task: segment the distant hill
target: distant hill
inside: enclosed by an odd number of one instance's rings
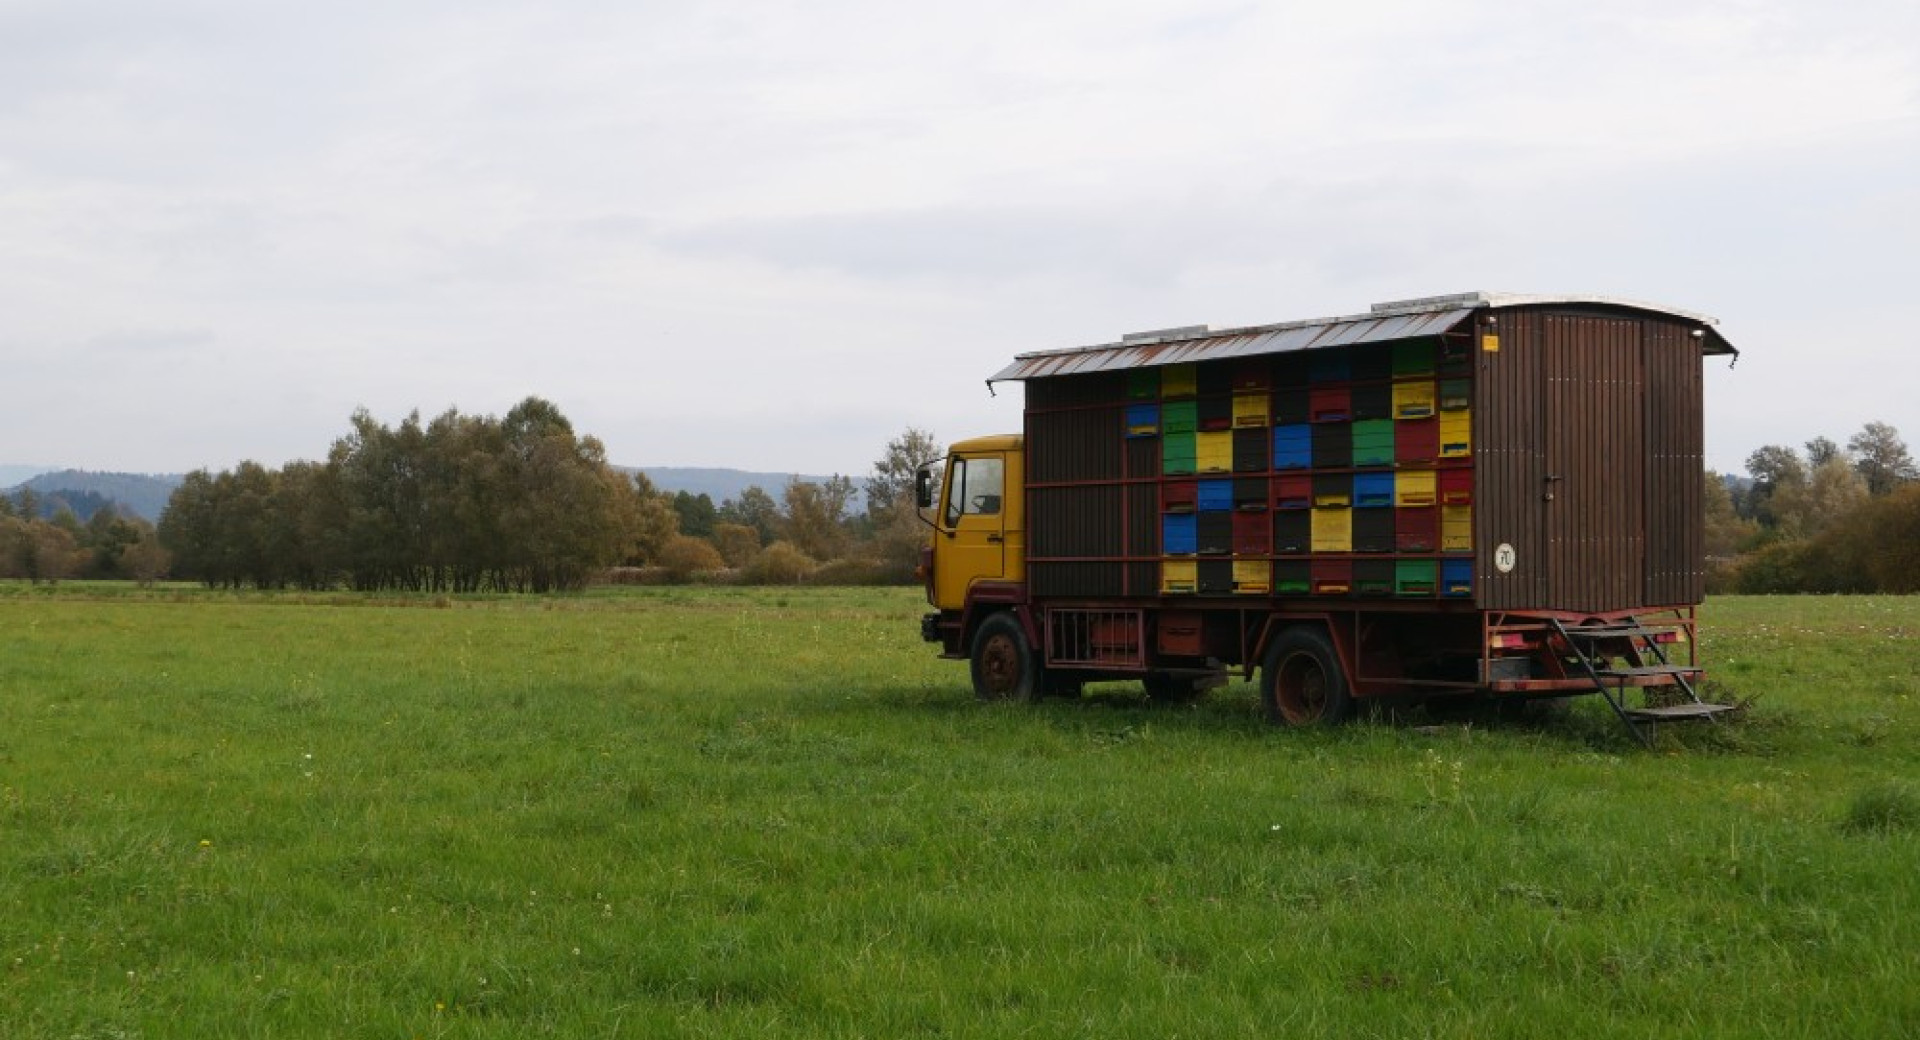
[[[182,482],[183,474],[162,475],[119,473],[97,473],[74,470],[42,472],[7,490],[15,498],[21,488],[26,488],[45,499],[61,498],[84,521],[90,517],[93,511],[108,501],[117,503],[128,511],[149,521],[157,521],[172,493]]]
[[[716,506],[728,499],[736,499],[747,487],[757,486],[778,500],[787,482],[796,474],[769,472],[755,472],[721,468],[702,468],[659,466],[616,467],[631,472],[637,470],[646,474],[658,490],[670,492],[685,491],[692,495],[707,494]],[[804,482],[821,483],[830,478],[824,475],[798,474],[798,478]],[[864,508],[864,498],[858,494],[850,507],[856,511]],[[865,477],[854,477],[855,487],[864,493]]]
[[[37,475],[51,471],[55,467],[17,464],[0,464],[0,489],[11,489]]]

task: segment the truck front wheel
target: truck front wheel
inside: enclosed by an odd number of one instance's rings
[[[1262,693],[1270,721],[1291,726],[1329,725],[1343,722],[1353,714],[1354,705],[1337,652],[1326,634],[1316,627],[1296,626],[1284,630],[1269,648],[1262,666]]]
[[[974,690],[978,698],[986,701],[1039,699],[1041,688],[1038,664],[1023,628],[1011,613],[1002,612],[991,615],[979,625],[971,645],[971,673]]]

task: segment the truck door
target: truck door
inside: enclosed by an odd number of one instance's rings
[[[945,493],[935,547],[935,607],[957,610],[964,606],[968,588],[976,581],[1006,578],[1009,504],[1007,493],[1007,457],[1001,452],[956,455],[950,459],[944,485]]]

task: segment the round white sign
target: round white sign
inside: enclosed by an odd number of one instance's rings
[[[1501,573],[1510,573],[1515,568],[1517,561],[1517,555],[1511,543],[1502,543],[1496,547],[1493,556],[1494,567]]]

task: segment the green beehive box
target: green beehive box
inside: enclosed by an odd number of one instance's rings
[[[1437,351],[1435,342],[1431,340],[1412,340],[1395,343],[1393,351],[1392,373],[1395,378],[1428,375],[1435,373]]]
[[[1434,559],[1403,559],[1395,562],[1395,594],[1404,597],[1429,597],[1435,595],[1437,590],[1437,565]]]
[[[1196,435],[1191,431],[1182,433],[1169,432],[1164,435],[1162,442],[1162,468],[1164,473],[1170,475],[1189,475],[1196,472]]]
[[[1160,395],[1160,385],[1159,370],[1155,368],[1137,368],[1128,371],[1128,398],[1139,400],[1148,400],[1157,399]]]
[[[1390,419],[1356,421],[1352,428],[1352,458],[1354,467],[1389,466],[1394,465],[1394,421]]]
[[[1163,405],[1161,411],[1161,426],[1163,434],[1193,434],[1198,428],[1198,413],[1197,404],[1194,400],[1169,401]]]

